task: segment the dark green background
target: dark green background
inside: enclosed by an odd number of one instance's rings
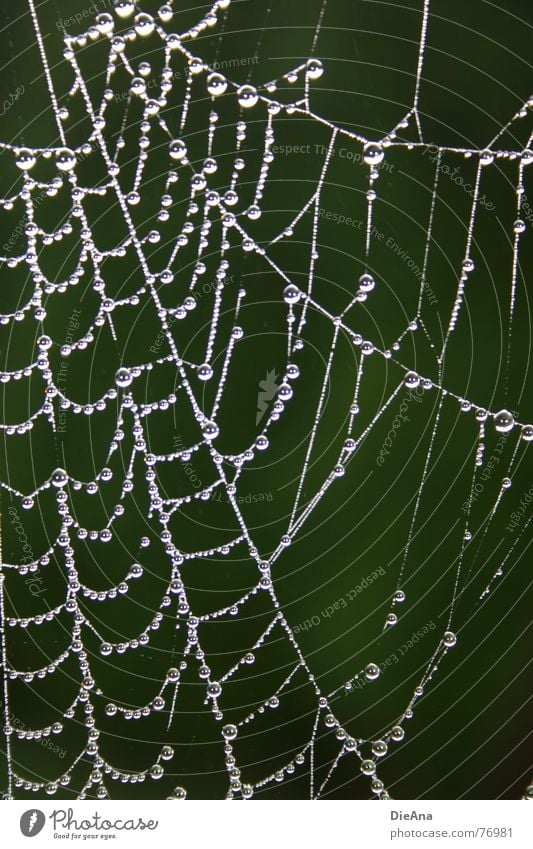
[[[273,569],[276,594],[292,628],[319,614],[320,624],[297,635],[302,651],[324,693],[342,684],[370,661],[382,664],[416,631],[433,622],[436,628],[376,682],[336,700],[335,712],[350,735],[375,739],[401,715],[446,627],[476,442],[477,424],[450,396],[445,400],[404,583],[407,596],[399,625],[383,634],[382,626],[396,582],[431,437],[439,395],[432,389],[420,404],[409,403],[410,422],[402,428],[382,469],[375,462],[405,392],[386,413]],[[530,777],[531,534],[522,535],[484,604],[478,598],[522,530],[505,529],[532,481],[526,446],[520,447],[512,484],[485,535],[483,530],[519,434],[515,428],[474,512],[454,628],[460,637],[416,707],[402,744],[394,746],[379,772],[393,798],[518,798]],[[432,0],[419,111],[427,144],[482,150],[531,95],[531,4]],[[530,354],[532,317],[525,272],[531,268],[532,222],[522,237],[509,369],[506,365],[517,161],[504,158],[483,171],[482,191],[493,208],[479,207],[472,252],[476,267],[444,364],[443,387],[492,411],[508,406],[522,423],[533,421]],[[378,139],[399,121],[413,103],[422,0],[397,3],[329,0],[316,50],[326,69],[311,91],[313,112],[369,139]],[[374,226],[386,236],[373,244],[370,262],[377,289],[347,317],[349,325],[382,350],[392,345],[415,313],[420,282],[386,244],[390,237],[421,267],[435,168],[427,149],[390,148],[377,185]],[[136,785],[108,782],[112,797],[165,797],[178,784],[193,798],[221,798],[227,790],[219,725],[206,710],[193,664],[188,670],[169,735],[164,713],[137,724],[105,718],[106,698],[94,700],[103,753],[118,769],[144,769],[155,760],[160,743],[171,743],[177,752],[163,780]],[[284,282],[258,255],[242,253],[235,239],[216,362],[220,369],[239,285],[248,291],[239,321],[246,332],[234,358],[220,417],[219,450],[231,455],[244,450],[255,437],[259,383],[271,369],[282,374],[286,364]],[[270,449],[247,464],[239,482],[239,495],[270,493],[273,500],[243,506],[243,516],[262,555],[272,553],[287,526],[332,340],[332,324],[311,309],[297,361],[301,372],[292,401],[271,433]],[[146,486],[138,463],[135,489],[112,544],[75,544],[81,579],[99,590],[116,583],[138,559],[146,571],[124,600],[85,607],[111,641],[138,634],[158,607],[169,564],[156,538],[157,521],[147,518]],[[217,28],[195,40],[195,51],[208,62],[253,59],[228,73],[236,81],[262,84],[309,57],[322,0],[307,2],[234,2],[221,38]],[[67,413],[66,433],[54,439],[42,423],[27,436],[4,439],[1,454],[1,478],[28,492],[60,466],[86,481],[102,466],[116,421],[116,408],[89,418]],[[2,139],[19,145],[57,145],[57,134],[26,4],[3,2],[1,100],[22,85],[25,92],[2,119]],[[269,242],[299,211],[317,186],[330,136],[327,126],[302,115],[275,118],[276,145],[310,145],[310,152],[277,156],[266,184],[262,219],[247,226],[258,243]],[[453,305],[471,207],[470,195],[441,174],[427,277],[438,303],[424,299],[422,314],[431,341],[439,347]],[[234,747],[243,782],[258,781],[287,762],[309,738],[316,703],[310,686],[299,673],[277,711],[267,710]],[[68,395],[82,404],[107,390],[119,365],[148,362],[159,328],[154,309],[144,305],[118,311],[116,344],[105,327],[91,348],[69,359]],[[98,685],[118,701],[144,705],[157,691],[167,669],[180,661],[184,638],[169,614],[148,648],[102,660],[96,639],[84,633]],[[333,316],[343,310],[364,268],[364,230],[322,218],[314,296]],[[341,333],[304,500],[311,498],[336,461],[343,439],[360,351]],[[366,361],[355,434],[363,431],[405,373],[399,363],[437,380],[435,354],[423,332],[408,334],[390,361],[375,354]],[[184,566],[183,576],[194,610],[203,613],[231,603],[254,584],[256,573],[243,545],[226,557],[197,559]],[[272,618],[264,596],[256,596],[240,614],[203,627],[201,637],[215,679],[240,658]],[[73,76],[61,57],[60,22],[89,6],[82,0],[62,0],[37,6],[58,98],[71,109],[65,132],[72,147],[82,143],[89,127],[80,101],[66,97]],[[295,660],[278,631],[262,658],[227,689],[224,721],[239,720],[277,688]],[[346,150],[361,156],[361,143],[339,136],[320,202],[325,211],[366,222],[367,167],[347,159]],[[77,669],[71,658],[61,670],[37,685],[12,685],[11,709],[30,728],[51,722],[63,711],[77,688]],[[170,524],[182,551],[218,546],[238,531],[230,506],[214,501],[187,506]],[[8,631],[9,661],[18,668],[35,669],[68,645],[66,614],[55,623]],[[14,743],[20,775],[30,781],[53,780],[80,751],[84,734],[78,715],[55,742],[67,750],[64,760],[34,743]],[[50,492],[28,513],[2,494],[3,560],[16,563],[21,547],[6,512],[11,505],[19,511],[34,552],[41,553],[59,526]],[[66,294],[49,298],[44,331],[54,338],[53,368],[57,370],[71,310],[79,308],[85,332],[99,303],[88,277]],[[8,615],[29,616],[63,601],[64,566],[54,561],[40,572],[46,592],[35,601],[21,579],[8,578]],[[155,130],[141,203],[132,214],[142,236],[152,229],[163,177],[168,168],[167,139]],[[149,449],[162,454],[179,435],[186,444],[198,439],[198,426],[183,405],[149,419]],[[292,279],[304,287],[309,266],[310,214],[269,254]],[[111,465],[115,476],[100,498],[73,494],[76,515],[88,526],[100,526],[117,495],[131,437],[127,436]],[[11,369],[31,361],[40,326],[28,320],[0,330],[1,367]],[[173,329],[185,359],[201,363],[213,296],[206,293],[192,316]],[[210,186],[227,188],[238,108],[230,94],[221,98],[215,149],[221,166]],[[249,129],[243,155],[247,163],[239,211],[250,204],[258,175],[265,123],[263,108],[248,111]],[[199,168],[205,155],[207,118],[211,104],[200,79],[196,82],[186,136],[191,162]],[[2,387],[3,421],[19,421],[40,404],[42,388],[34,378]],[[119,209],[98,198],[87,205],[97,243],[110,249],[126,235]],[[107,293],[122,298],[138,287],[141,276],[133,253],[105,263]],[[163,268],[166,246],[184,221],[190,174],[184,169],[160,244],[150,249],[153,268]],[[335,773],[324,798],[368,798],[369,784],[350,757]],[[79,253],[78,232],[58,245],[41,249],[43,266],[54,280],[71,273]],[[9,312],[32,291],[24,268],[3,266],[0,311]],[[134,385],[136,400],[153,400],[172,391],[177,377],[168,364]],[[307,767],[257,793],[255,798],[309,796]],[[185,294],[197,244],[196,235],[174,269],[176,281],[161,296],[176,305]],[[84,73],[93,97],[101,95],[104,52],[100,42],[82,52]],[[531,109],[500,138],[498,150],[522,150],[532,130]],[[121,186],[132,180],[139,112],[132,107],[122,162]],[[320,613],[380,567],[385,574],[330,619]],[[37,220],[53,230],[69,210],[67,193],[40,205]],[[185,66],[175,53],[177,80],[163,116],[177,133]],[[316,755],[318,787],[339,748],[322,726]],[[1,194],[14,194],[21,182],[10,151],[0,157]],[[171,496],[191,491],[185,473],[174,464],[161,472],[161,483]],[[441,161],[471,183],[478,160],[446,151]],[[105,174],[96,154],[78,166],[79,179],[95,185]],[[133,44],[134,62],[147,57],[158,70],[156,40]],[[9,239],[23,212],[1,212],[1,244]],[[208,8],[202,5],[177,13],[172,26],[181,31]],[[208,458],[199,451],[192,464],[205,485],[214,479]],[[119,99],[109,113],[106,139],[117,133],[125,103]],[[89,765],[81,762],[64,797],[73,798],[86,779]],[[213,281],[219,224],[214,223],[205,280]],[[488,420],[485,459],[492,457],[498,436]],[[300,83],[280,86],[280,99],[291,99]],[[115,94],[127,90],[126,75],[116,74]],[[149,549],[138,549],[143,534],[153,539]],[[412,127],[402,138],[416,142]]]

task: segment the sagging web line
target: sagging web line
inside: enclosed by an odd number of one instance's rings
[[[401,588],[444,398],[455,398],[483,424],[490,418],[501,433],[522,427],[510,464],[510,471],[521,445],[533,438],[533,427],[516,422],[508,411],[487,411],[406,368],[401,361],[354,332],[345,318],[349,308],[369,297],[376,283],[368,271],[362,276],[356,296],[340,317],[330,314],[313,296],[314,267],[317,259],[320,198],[337,136],[342,134],[363,145],[365,161],[369,168],[367,261],[371,250],[372,214],[379,169],[389,147],[400,146],[412,150],[424,146],[418,104],[430,3],[425,0],[414,103],[402,125],[415,117],[420,143],[398,141],[395,129],[379,142],[372,142],[313,114],[309,100],[310,84],[323,74],[322,62],[314,58],[290,71],[283,80],[291,84],[304,74],[306,97],[287,106],[273,98],[278,81],[269,81],[262,91],[248,84],[240,86],[210,68],[188,50],[187,42],[214,25],[230,5],[229,0],[218,0],[196,27],[182,34],[169,33],[149,15],[140,12],[135,16],[134,38],[158,33],[166,56],[161,90],[170,91],[170,56],[176,51],[187,62],[188,70],[180,131],[186,128],[196,78],[207,78],[207,90],[213,99],[233,89],[243,111],[263,105],[268,113],[262,164],[253,203],[244,216],[235,213],[241,164],[236,161],[230,188],[223,197],[208,190],[208,177],[217,166],[212,154],[217,122],[210,117],[207,158],[201,173],[193,173],[183,138],[174,138],[160,112],[162,105],[148,95],[145,85],[128,60],[125,40],[114,34],[115,19],[107,14],[98,16],[95,30],[86,35],[65,38],[65,57],[76,75],[72,94],[80,93],[93,125],[90,143],[96,143],[108,169],[109,182],[95,190],[80,185],[76,176],[77,159],[87,153],[87,146],[68,148],[33,0],[29,2],[62,147],[21,149],[4,143],[4,150],[12,152],[25,178],[21,196],[27,213],[27,250],[18,258],[3,257],[9,268],[27,263],[36,285],[32,298],[21,310],[0,317],[3,325],[29,318],[46,319],[42,296],[65,292],[65,283],[55,284],[42,274],[37,257],[38,240],[61,239],[73,230],[70,221],[54,234],[45,233],[36,225],[32,195],[37,189],[53,196],[67,179],[85,237],[77,272],[66,285],[79,285],[86,260],[92,262],[102,305],[84,337],[61,350],[64,357],[93,344],[98,327],[107,322],[114,337],[113,310],[153,302],[171,353],[150,362],[118,370],[114,386],[91,405],[76,404],[54,381],[48,353],[54,344],[45,334],[38,339],[39,356],[26,369],[1,373],[5,383],[42,372],[45,400],[40,409],[22,423],[1,425],[8,437],[25,434],[42,415],[56,429],[55,406],[91,416],[120,401],[116,431],[103,468],[90,482],[75,480],[62,468],[27,494],[2,481],[2,490],[22,500],[24,509],[32,510],[39,495],[54,486],[63,528],[47,551],[28,566],[2,564],[2,612],[6,573],[30,574],[60,552],[71,581],[63,605],[28,619],[11,616],[3,618],[9,630],[49,621],[64,611],[74,616],[69,647],[45,667],[29,672],[9,667],[6,628],[2,632],[5,707],[9,706],[9,681],[21,678],[27,683],[55,673],[73,653],[79,658],[81,687],[62,717],[72,720],[81,706],[91,717],[94,682],[81,631],[88,627],[101,641],[101,654],[123,653],[149,643],[164,617],[163,609],[176,597],[176,619],[187,632],[184,656],[206,661],[200,636],[201,623],[237,613],[256,593],[266,592],[272,601],[273,620],[249,651],[216,682],[204,662],[202,676],[216,721],[224,720],[218,703],[224,684],[251,661],[275,630],[281,632],[295,653],[294,665],[274,694],[258,710],[277,707],[295,675],[302,669],[316,693],[317,711],[310,741],[284,768],[254,784],[257,789],[286,778],[304,765],[310,768],[310,796],[319,798],[343,757],[354,754],[379,797],[388,795],[376,769],[391,742],[403,739],[403,721],[411,716],[416,702],[455,640],[452,603],[448,626],[398,723],[373,742],[350,737],[336,719],[331,703],[363,674],[369,682],[379,677],[379,667],[371,662],[334,691],[323,695],[276,598],[271,568],[336,480],[345,474],[352,457],[404,386],[439,392],[439,406],[393,603],[400,604],[406,596]],[[196,369],[200,380],[213,379],[211,362],[229,263],[225,258],[230,230],[241,235],[243,251],[259,253],[286,283],[288,361],[299,346],[309,307],[331,322],[332,339],[326,373],[288,530],[269,560],[261,559],[236,500],[237,483],[246,464],[268,447],[268,435],[290,401],[299,369],[289,362],[277,399],[258,438],[241,456],[222,457],[214,447],[219,431],[216,419],[234,349],[244,335],[237,322],[244,295],[237,297],[234,324],[213,409],[206,415],[198,402],[186,367]],[[118,184],[119,160],[127,118],[114,153],[104,138],[106,100],[95,110],[74,49],[103,36],[111,46],[106,76],[109,85],[119,62],[132,77],[131,95],[144,102],[144,124],[153,119],[168,136],[170,158],[192,172],[188,219],[204,209],[197,263],[191,277],[190,296],[180,308],[163,308],[156,282],[172,283],[171,271],[152,272],[128,207],[138,204],[145,160],[142,140],[133,188],[126,194]],[[142,577],[143,567],[134,563],[124,580],[109,590],[97,592],[80,581],[74,558],[73,533],[81,539],[111,541],[114,526],[124,513],[123,501],[133,489],[133,467],[138,456],[144,461],[151,502],[150,515],[158,517],[170,567],[169,580],[161,606],[141,634],[119,643],[108,643],[78,604],[78,594],[104,603],[128,592],[131,582]],[[307,290],[300,290],[249,233],[243,219],[260,217],[262,193],[274,155],[275,120],[280,113],[308,117],[331,128],[330,142],[317,187],[294,221],[269,243],[291,237],[294,227],[308,211],[314,218]],[[331,369],[341,332],[361,350],[345,444],[331,473],[305,506],[299,507]],[[232,605],[200,617],[193,616],[179,567],[191,560],[227,553],[242,542],[259,568],[257,584]],[[216,291],[205,363],[184,362],[171,332],[170,317],[183,320],[194,307],[194,290],[206,267],[202,257],[209,246],[209,210],[218,210],[223,223]],[[218,487],[224,490],[242,532],[221,547],[186,553],[175,547],[168,525],[172,514],[193,498],[208,500]],[[52,793],[69,784],[74,767],[84,758],[93,758],[96,768],[80,793],[82,799],[89,791],[104,799],[109,794],[104,778],[135,783],[160,778],[175,752],[163,745],[155,763],[139,773],[116,769],[101,756],[95,722],[88,722],[87,745],[55,783],[25,781],[13,767],[9,742],[12,733],[6,713],[9,767],[9,796],[18,788]],[[112,478],[109,462],[123,440],[128,418],[135,438],[119,499],[106,526],[99,530],[82,528],[70,511],[68,490],[95,492]],[[155,410],[173,408],[183,396],[202,428],[202,440],[186,449],[157,455],[147,452],[144,422]],[[365,359],[373,353],[393,360],[406,374],[362,434],[354,432]],[[182,460],[206,446],[216,472],[215,482],[201,492],[175,499],[165,498],[158,488],[154,466]],[[116,197],[130,235],[116,250],[99,252],[82,201],[93,192]],[[476,188],[458,290],[441,358],[462,305],[482,170],[497,158],[520,158],[519,190],[523,185],[523,167],[533,161],[532,151],[498,151],[438,147],[439,158],[445,151],[478,156]],[[100,267],[105,256],[120,256],[132,246],[143,270],[144,282],[132,296],[118,301],[107,297]],[[149,369],[173,362],[179,379],[175,392],[152,405],[135,404],[129,387]],[[142,706],[108,704],[107,714],[138,720],[171,705],[167,722],[170,728],[183,670],[170,668],[167,678],[153,698]],[[222,727],[230,796],[251,797],[255,786],[242,782],[233,749],[241,728],[257,718],[255,710],[239,723]],[[339,741],[339,752],[322,784],[314,787],[314,747],[322,722]],[[438,184],[438,161],[435,175],[418,312],[405,332],[425,331],[420,312]],[[55,159],[60,178],[49,184],[34,182],[30,173],[39,156]],[[17,732],[18,738],[30,740],[62,732],[63,722],[50,727]],[[195,229],[188,220],[176,240],[172,262]],[[516,284],[521,226],[515,225],[512,306]],[[132,2],[120,0],[116,8],[117,17],[127,20],[137,10]],[[237,125],[237,154],[246,138],[246,121]],[[229,477],[223,461],[232,460],[236,473]],[[461,555],[454,590],[455,602],[460,581]],[[8,211],[20,195],[2,201]],[[384,625],[393,626],[397,614],[390,612]],[[495,514],[503,495],[503,486],[490,517]],[[294,333],[298,303],[301,307],[299,326]],[[177,787],[173,798],[183,798],[185,790]],[[170,20],[172,10],[166,9],[159,19]],[[404,333],[391,348],[397,351]],[[170,171],[166,189],[174,182]]]

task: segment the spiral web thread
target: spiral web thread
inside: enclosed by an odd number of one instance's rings
[[[0,257],[9,270],[25,265],[34,287],[30,298],[13,313],[1,316],[2,325],[38,320],[38,357],[21,370],[0,373],[3,384],[39,375],[44,401],[25,421],[0,426],[13,440],[43,421],[55,434],[62,411],[95,416],[116,405],[116,432],[108,452],[108,463],[128,430],[134,438],[120,499],[102,528],[81,528],[71,506],[71,496],[82,489],[95,493],[112,478],[107,462],[93,481],[77,481],[60,467],[31,492],[20,492],[3,479],[1,491],[28,511],[36,510],[42,493],[55,492],[60,531],[47,550],[28,563],[2,563],[0,581],[4,722],[8,767],[7,799],[15,797],[18,790],[53,793],[69,784],[73,772],[82,762],[90,765],[78,796],[112,797],[114,782],[133,783],[159,779],[172,762],[173,748],[163,745],[155,762],[136,772],[122,770],[102,757],[92,703],[95,694],[105,697],[93,675],[83,636],[90,632],[100,644],[100,653],[115,660],[150,642],[165,617],[171,616],[186,635],[183,656],[203,660],[199,673],[206,700],[220,728],[228,775],[228,798],[246,798],[305,769],[310,775],[309,794],[314,799],[327,796],[329,781],[340,763],[351,758],[354,771],[368,775],[374,795],[387,799],[387,790],[380,778],[380,761],[391,743],[399,742],[419,697],[456,641],[455,603],[464,582],[463,559],[471,537],[467,511],[448,622],[411,697],[393,726],[383,730],[379,740],[354,739],[345,732],[335,714],[335,701],[363,678],[370,682],[381,674],[372,661],[331,692],[322,692],[281,609],[271,577],[272,567],[334,484],[350,470],[351,459],[405,387],[439,395],[439,399],[424,470],[385,627],[393,627],[404,596],[402,588],[445,400],[456,400],[479,428],[479,445],[471,477],[471,493],[478,480],[486,428],[491,427],[515,440],[510,464],[485,528],[485,535],[504,498],[508,480],[533,437],[533,427],[505,410],[485,410],[403,365],[397,353],[405,336],[427,333],[421,314],[442,156],[445,152],[477,160],[476,179],[462,267],[458,270],[457,295],[436,361],[441,365],[461,309],[473,264],[470,255],[483,176],[496,159],[516,160],[518,171],[510,295],[509,340],[515,307],[521,237],[526,227],[521,218],[524,170],[532,162],[531,139],[524,150],[500,150],[497,143],[509,127],[528,115],[526,102],[484,150],[439,147],[417,311],[389,351],[381,350],[350,327],[354,304],[371,299],[375,281],[369,273],[362,276],[357,291],[340,316],[331,315],[314,296],[314,269],[318,258],[321,196],[336,143],[341,136],[363,153],[368,171],[366,257],[370,259],[379,170],[389,148],[426,149],[418,104],[430,3],[424,2],[413,105],[402,121],[377,143],[313,114],[309,99],[312,82],[323,74],[322,62],[312,57],[286,75],[284,82],[305,79],[305,96],[287,105],[276,100],[276,80],[259,89],[235,84],[193,55],[194,38],[211,27],[223,26],[231,0],[219,0],[193,28],[180,34],[167,31],[173,9],[163,6],[157,20],[125,0],[116,3],[115,16],[101,13],[86,34],[65,36],[65,58],[75,75],[71,95],[81,97],[93,131],[85,144],[69,149],[33,0],[28,0],[60,140],[58,148],[22,148],[3,143],[23,175],[22,191],[1,201],[6,213],[22,200],[25,212],[25,247],[18,256]],[[286,310],[287,367],[274,402],[253,444],[241,456],[221,456],[216,449],[217,418],[234,352],[244,336],[238,318],[246,293],[240,289],[234,298],[234,320],[213,407],[202,410],[191,373],[204,382],[214,381],[212,358],[231,267],[226,257],[231,240],[240,240],[243,252],[259,254],[283,281]],[[290,362],[301,345],[309,309],[321,315],[331,323],[332,339],[315,417],[287,531],[270,557],[263,561],[243,517],[237,498],[239,476],[258,451],[268,451],[268,438],[297,390],[298,368]],[[135,638],[117,643],[108,642],[79,602],[80,596],[112,605],[144,572],[137,563],[115,587],[100,593],[80,582],[72,542],[74,536],[87,542],[110,540],[133,485],[133,466],[140,458],[145,466],[151,515],[159,521],[160,540],[168,559],[168,581],[161,603],[147,627]],[[44,334],[45,297],[60,294],[79,284],[88,266],[100,303],[90,328],[77,340],[61,348],[62,358],[92,346],[99,329],[105,326],[115,335],[114,318],[121,309],[152,301],[170,353],[117,371],[115,384],[98,400],[86,406],[69,399],[49,364],[50,351],[59,344]],[[291,224],[266,245],[256,244],[246,224],[258,218],[273,154],[278,115],[306,116],[329,130],[330,140],[316,187]],[[309,742],[282,768],[250,784],[234,753],[239,733],[268,708],[276,710],[296,675],[305,675],[314,694],[316,713]],[[187,217],[165,269],[154,271],[146,257],[146,244],[157,236],[139,237],[130,210],[138,204],[153,126],[166,135],[171,163],[190,184]],[[110,97],[93,106],[77,57],[78,48],[97,40],[109,43],[105,88],[111,90],[117,67],[131,75],[132,85],[124,115],[125,132],[131,101],[142,102],[143,116],[134,180],[127,193],[118,180],[122,137],[113,149],[105,137],[105,119]],[[312,498],[302,501],[336,351],[341,334],[351,339],[360,354],[344,445],[332,469]],[[222,557],[241,544],[257,565],[257,584],[232,606],[196,617],[179,574],[182,565],[198,558]],[[258,654],[274,633],[288,642],[293,658],[291,670],[265,703],[235,724],[226,724],[219,704],[226,683]],[[256,594],[266,594],[271,600],[273,618],[247,654],[214,681],[202,648],[202,624],[243,612]],[[11,728],[10,691],[15,681],[33,684],[52,675],[74,656],[79,669],[78,691],[58,722],[44,728]],[[168,527],[172,516],[193,499],[208,500],[223,491],[239,524],[239,533],[218,548],[196,552],[181,551]],[[65,724],[85,714],[86,744],[53,782],[19,776],[12,752],[12,736],[30,743],[61,734]],[[178,57],[187,68],[179,131],[185,138],[194,87],[207,86],[212,101],[205,163],[195,174],[183,139],[170,131],[161,112],[161,102],[173,87],[173,61]],[[41,669],[19,670],[9,660],[10,632],[51,621],[66,613],[71,620],[69,646]],[[208,249],[219,259],[204,363],[185,363],[170,327],[175,320],[185,321],[194,309]],[[49,567],[55,558],[62,559],[68,576],[64,603],[30,618],[16,616],[9,602],[8,584]],[[147,423],[154,412],[170,409],[185,399],[201,429],[200,441],[156,456],[147,450]],[[217,97],[230,93],[238,99],[242,115],[236,127],[236,160],[229,189],[222,195],[208,188],[217,163],[212,154],[217,132]],[[370,356],[391,358],[406,374],[364,431],[357,431],[358,398]],[[183,498],[167,498],[158,485],[155,471],[160,464],[181,464],[205,448],[215,469],[215,483]],[[240,149],[247,136],[246,118],[266,109],[264,144],[253,204],[246,210],[239,209]],[[307,286],[300,288],[269,254],[272,245],[291,238],[295,226],[309,212],[313,220]],[[128,232],[121,244],[107,253],[97,249],[84,203],[95,195],[118,203]],[[77,221],[82,225],[77,268],[66,281],[52,282],[42,270],[37,248],[68,237]],[[107,713],[135,721],[162,710],[170,729],[184,665],[170,669],[166,679],[147,705],[108,704]],[[106,256],[119,257],[132,250],[145,278],[135,293],[124,299],[108,297],[101,265]],[[174,307],[163,306],[159,285],[172,285],[172,265],[196,228],[200,233],[198,254],[184,302]],[[164,59],[159,92],[153,94],[128,60],[128,45],[148,35],[159,36]],[[170,364],[176,369],[177,391],[151,404],[134,403],[131,387],[143,374]],[[37,195],[54,196],[65,185],[71,194],[71,210],[62,227],[50,235],[34,222]],[[326,777],[317,783],[314,771],[315,741],[319,733],[333,734],[339,751]],[[96,188],[84,186],[77,176],[78,163],[95,147],[105,162],[108,179]],[[56,175],[48,182],[34,181],[31,170],[40,157],[56,164]],[[486,595],[530,526],[527,518],[482,597]],[[398,131],[415,125],[418,141],[400,141]],[[221,241],[213,247],[213,218],[221,219]],[[126,40],[114,33],[116,24],[133,24]],[[326,5],[324,1],[311,52],[313,56]],[[172,798],[185,798],[187,788],[177,787]],[[178,177],[170,170],[165,195]],[[159,220],[168,219],[164,197]]]

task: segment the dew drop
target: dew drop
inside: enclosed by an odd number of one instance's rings
[[[494,420],[495,428],[498,432],[502,433],[506,433],[512,430],[515,423],[513,415],[507,410],[503,409],[494,416]]]
[[[120,18],[124,19],[132,15],[135,9],[135,4],[129,0],[116,0],[115,5],[115,12]]]
[[[375,756],[379,757],[383,757],[387,753],[388,749],[387,743],[382,740],[378,740],[372,743],[372,752]]]
[[[376,143],[369,143],[364,146],[363,157],[365,163],[370,166],[374,166],[380,164],[384,158],[384,152],[382,146]]]
[[[284,301],[289,304],[293,304],[297,303],[300,299],[302,292],[295,285],[291,284],[285,287],[283,294]]]
[[[187,796],[187,794],[186,790],[182,787],[179,786],[174,789],[173,794],[170,798],[174,800],[185,800]]]
[[[65,172],[73,170],[76,164],[76,155],[70,148],[62,148],[57,150],[55,158],[56,160],[56,165],[58,169]]]
[[[374,775],[376,769],[376,765],[374,761],[369,759],[366,759],[361,762],[360,769],[363,774],[369,776]]]
[[[228,86],[227,79],[222,75],[218,73],[211,73],[207,79],[207,91],[213,96],[219,96],[225,93]]]
[[[199,367],[198,372],[198,377],[200,380],[205,382],[210,380],[213,375],[213,370],[210,365],[204,364]]]
[[[214,422],[210,420],[205,420],[202,425],[202,432],[206,440],[209,441],[216,439],[219,434],[219,429],[218,425]]]
[[[222,729],[222,734],[224,738],[229,741],[233,740],[237,737],[238,731],[237,727],[233,724],[226,724]]]
[[[457,639],[456,634],[450,631],[445,631],[443,638],[443,643],[446,647],[450,648],[456,645]]]
[[[307,77],[312,80],[316,80],[320,78],[323,74],[324,69],[321,61],[313,58],[307,62],[306,73]]]
[[[410,389],[416,389],[420,384],[420,379],[419,375],[411,371],[406,374],[404,381],[405,385]]]
[[[125,388],[131,385],[133,378],[132,374],[130,370],[126,368],[121,368],[116,371],[115,377],[115,384],[121,388]]]
[[[68,476],[66,472],[62,468],[57,468],[53,473],[51,479],[51,484],[57,488],[63,488],[68,482]]]
[[[187,148],[185,144],[182,140],[178,139],[170,142],[169,149],[169,154],[171,159],[176,160],[181,160],[185,158],[187,154]]]
[[[365,678],[369,681],[373,681],[377,679],[380,675],[380,669],[378,665],[374,663],[371,663],[366,666],[365,671]]]
[[[152,34],[155,28],[155,23],[151,15],[143,13],[141,13],[135,16],[134,24],[135,32],[142,37],[146,37]]]
[[[363,292],[368,292],[373,290],[375,286],[375,281],[373,277],[369,273],[365,273],[361,275],[358,282],[360,290]]]
[[[113,19],[111,15],[107,13],[98,14],[95,20],[97,29],[100,34],[107,34],[114,30],[114,23]]]
[[[533,425],[527,424],[522,427],[521,436],[522,440],[527,441],[525,442],[533,441]]]
[[[27,171],[32,169],[36,162],[36,158],[33,152],[27,148],[23,148],[18,151],[16,159],[16,164],[19,169],[23,171]]]
[[[247,85],[242,85],[237,91],[238,104],[243,108],[251,108],[257,104],[259,97],[257,91],[253,86]]]

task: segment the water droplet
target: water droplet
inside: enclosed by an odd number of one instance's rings
[[[16,159],[16,164],[19,169],[24,171],[31,170],[34,166],[36,162],[36,158],[34,152],[26,148],[23,148],[18,151]]]
[[[95,21],[97,30],[101,34],[107,34],[114,30],[114,23],[113,19],[111,15],[107,13],[103,13],[98,15],[97,14]]]
[[[494,155],[490,150],[486,150],[481,152],[479,161],[482,166],[486,166],[492,164],[494,161]]]
[[[522,427],[521,436],[522,440],[527,441],[525,442],[533,441],[533,425],[527,424]]]
[[[198,372],[198,378],[205,382],[211,379],[213,375],[213,370],[210,365],[204,364],[199,367]]]
[[[62,148],[57,150],[55,155],[56,165],[58,169],[65,172],[73,170],[76,164],[76,155],[70,148]]]
[[[526,231],[526,224],[524,220],[520,219],[519,219],[515,221],[513,226],[513,230],[515,234],[520,234]]]
[[[450,631],[445,631],[443,638],[443,644],[449,648],[455,646],[457,639],[456,634]]]
[[[176,160],[181,160],[185,158],[187,154],[187,148],[185,144],[181,139],[177,139],[170,142],[169,149],[169,154],[171,159]]]
[[[205,420],[202,425],[202,432],[206,440],[209,441],[216,439],[219,434],[219,429],[218,425],[214,422],[210,420]]]
[[[222,75],[218,73],[211,73],[207,79],[207,91],[213,96],[219,96],[225,93],[228,86],[227,79]]]
[[[494,421],[496,430],[501,433],[506,433],[512,430],[515,424],[513,415],[507,410],[503,409],[494,416]]]
[[[360,769],[363,774],[369,776],[374,774],[376,770],[376,765],[374,761],[369,759],[361,761]]]
[[[380,675],[380,669],[378,665],[374,663],[371,663],[366,666],[365,671],[365,676],[368,681],[373,681],[377,679]]]
[[[314,80],[319,79],[323,74],[324,69],[322,62],[318,59],[313,58],[308,60],[306,70],[306,74],[309,79]]]
[[[291,304],[297,303],[300,299],[302,293],[298,287],[292,284],[286,286],[283,293],[283,297],[286,303]]]
[[[108,643],[102,643],[100,647],[100,653],[104,656],[109,656],[112,652],[112,645]]]
[[[173,794],[170,798],[174,800],[185,800],[187,796],[187,794],[186,790],[182,787],[179,786],[174,789]]]
[[[364,162],[368,165],[373,166],[380,164],[384,158],[384,152],[382,146],[376,143],[369,143],[364,146],[363,155]]]
[[[402,741],[405,735],[404,729],[398,725],[391,728],[391,738],[396,742]]]
[[[222,688],[219,682],[211,682],[207,687],[207,692],[210,697],[217,698],[221,694]]]
[[[126,368],[121,368],[116,371],[115,377],[115,381],[116,385],[122,388],[125,388],[132,384],[133,378],[132,374],[130,370]]]
[[[234,740],[237,736],[238,732],[238,728],[233,724],[226,724],[222,729],[222,734],[225,740],[229,741]]]
[[[146,37],[153,33],[155,26],[155,22],[151,15],[143,13],[141,13],[135,16],[134,25],[136,33],[142,37]]]
[[[170,760],[173,758],[174,754],[174,749],[170,746],[166,745],[162,747],[161,754],[161,758],[166,761]]]
[[[135,9],[135,4],[129,0],[115,0],[115,11],[118,17],[124,19],[132,15]]]
[[[52,473],[51,480],[51,484],[57,488],[63,488],[68,482],[68,476],[66,472],[62,468],[58,468]]]
[[[382,740],[378,740],[372,743],[372,752],[375,756],[379,757],[383,757],[387,753],[388,749],[387,743]]]
[[[150,769],[149,773],[152,779],[156,780],[160,779],[163,775],[164,771],[163,767],[159,764],[154,764]]]
[[[283,383],[279,386],[278,393],[278,397],[283,401],[287,401],[291,399],[293,395],[293,390],[289,383]]]
[[[416,389],[420,384],[420,379],[419,375],[411,371],[406,374],[404,381],[405,385],[410,389]]]
[[[242,85],[237,91],[238,104],[243,108],[250,108],[256,105],[259,98],[256,90],[253,86],[247,85]]]
[[[375,285],[375,281],[373,277],[369,273],[365,273],[360,276],[358,283],[360,288],[362,292],[368,292],[374,289]]]

